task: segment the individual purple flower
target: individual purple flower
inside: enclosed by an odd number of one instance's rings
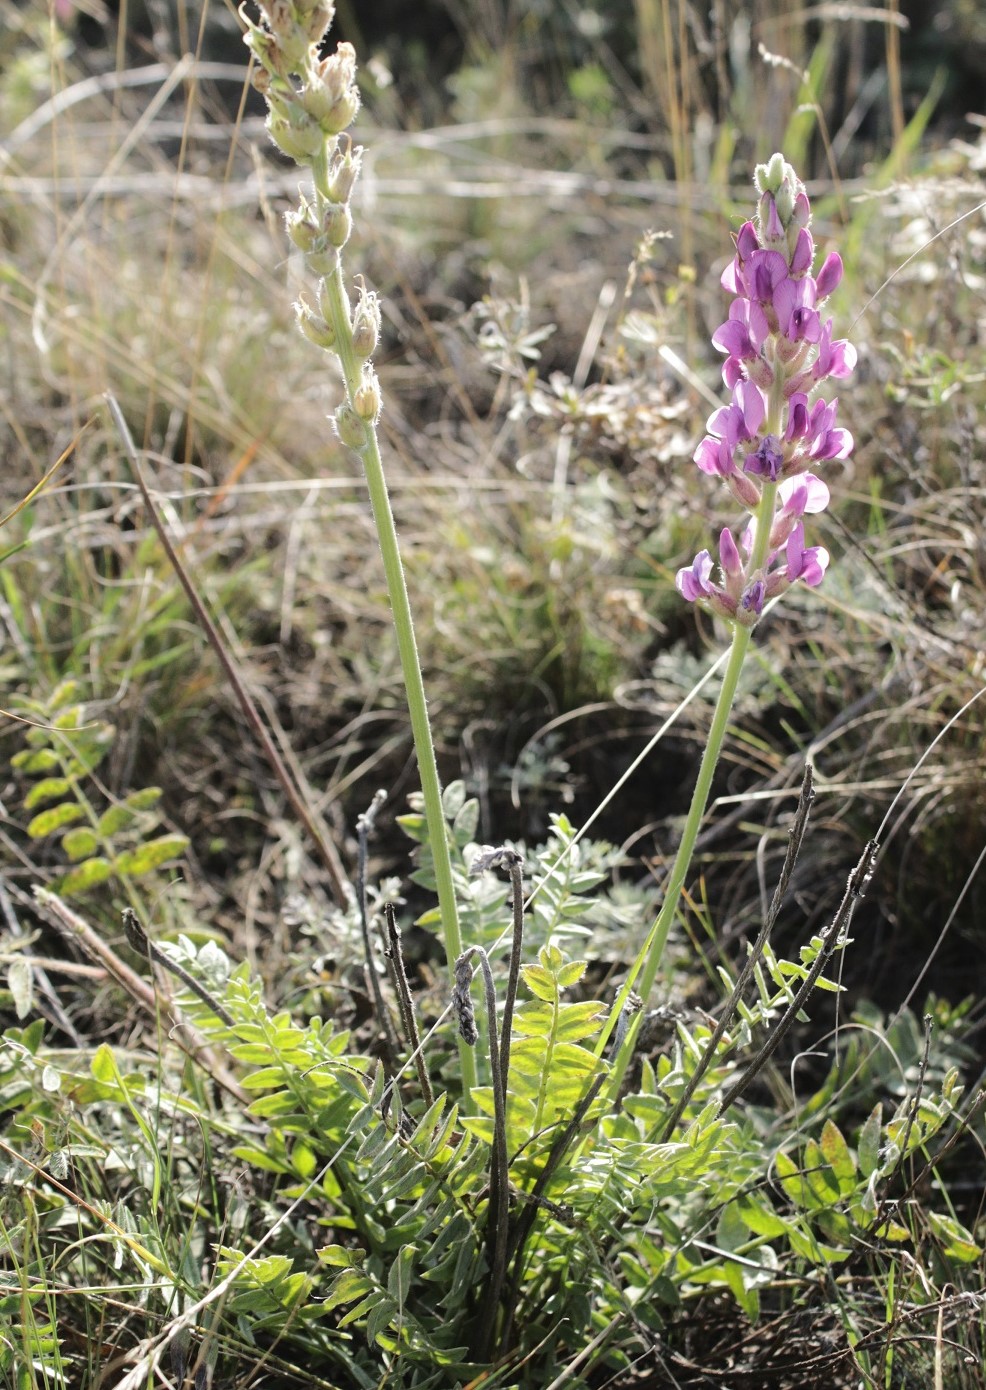
[[[804,525],[799,522],[786,543],[786,576],[789,582],[801,579],[810,587],[816,587],[821,582],[829,562],[829,553],[822,547],[804,547]]]
[[[843,277],[843,263],[841,258],[836,252],[832,252],[826,258],[819,270],[816,280],[816,288],[818,299],[822,300],[828,297],[837,287]]]
[[[853,437],[849,431],[835,426],[838,403],[837,397],[830,402],[817,401],[811,411],[808,434],[812,437],[807,456],[813,461],[847,458],[852,449],[854,442]]]
[[[780,442],[774,435],[767,434],[761,441],[757,449],[746,456],[744,470],[748,473],[762,476],[772,483],[777,482],[781,475],[781,470],[785,462],[785,455],[779,446]]]
[[[691,566],[679,569],[676,576],[676,588],[686,601],[693,602],[701,598],[711,598],[712,590],[709,581],[713,566],[712,556],[708,550],[704,550],[696,556]]]
[[[806,514],[816,514],[825,510],[830,499],[829,489],[822,480],[809,473],[805,473],[784,480],[778,487],[776,508],[770,534],[769,548],[772,556],[784,545],[795,528]]]
[[[806,275],[799,280],[788,277],[779,283],[774,293],[773,304],[780,331],[792,342],[816,343],[820,340],[821,328],[819,316],[814,307],[815,299],[815,285],[811,277]]]
[[[745,575],[740,555],[731,532],[727,527],[720,532],[719,545],[719,552],[721,568],[728,584],[730,580],[735,580]]]
[[[766,596],[766,583],[761,577],[751,583],[744,591],[739,602],[739,607],[747,614],[757,618],[761,616]]]
[[[811,372],[816,382],[831,377],[841,379],[850,376],[856,365],[857,355],[855,348],[846,340],[832,341],[833,321],[830,317],[822,327],[818,343],[818,353]]]
[[[711,343],[721,351],[744,360],[758,356],[769,333],[768,321],[761,304],[740,297],[731,304],[727,321],[714,331]]]

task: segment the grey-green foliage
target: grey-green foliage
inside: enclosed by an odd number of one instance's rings
[[[623,853],[604,841],[583,840],[565,814],[551,814],[551,835],[546,843],[529,848],[520,842],[511,846],[524,855],[530,908],[525,927],[526,950],[532,955],[544,944],[575,942],[582,951],[591,946],[593,957],[605,958],[617,952],[625,960],[645,930],[650,903],[649,893],[638,889],[632,892],[614,887],[613,873],[624,861]],[[506,882],[488,873],[473,875],[473,864],[481,848],[476,841],[480,810],[478,801],[468,796],[464,782],[450,782],[443,795],[463,939],[466,943],[490,948],[504,937],[509,889]],[[402,828],[418,845],[418,864],[412,876],[420,885],[434,889],[434,876],[423,814],[412,797],[413,811],[398,818]],[[438,911],[428,911],[418,920],[421,926],[438,926]]]
[[[815,938],[793,962],[767,952],[746,1001],[721,1039],[678,1124],[667,1134],[669,1117],[711,1043],[712,1027],[702,1017],[679,1017],[670,1045],[640,1060],[634,1085],[617,1096],[597,1037],[609,1010],[591,996],[582,928],[600,869],[570,862],[574,834],[559,817],[550,844],[528,855],[529,882],[543,885],[543,914],[531,914],[511,1043],[507,1098],[509,1268],[499,1309],[487,1305],[493,1092],[482,1084],[463,1113],[452,1076],[430,1105],[420,1096],[412,1069],[393,1076],[329,1018],[298,1019],[266,1002],[260,982],[216,947],[180,938],[165,948],[218,999],[231,1024],[199,996],[178,988],[186,1045],[210,1049],[183,1067],[164,1030],[158,1058],[103,1044],[90,1056],[47,1051],[39,1022],[0,1039],[0,1106],[5,1117],[0,1225],[15,1277],[0,1293],[0,1319],[19,1307],[23,1331],[2,1342],[0,1369],[10,1380],[90,1390],[99,1368],[55,1341],[48,1306],[59,1289],[73,1289],[96,1327],[125,1279],[135,1284],[132,1315],[142,1336],[228,1280],[202,1347],[224,1372],[241,1357],[271,1356],[271,1385],[294,1385],[300,1367],[313,1386],[376,1386],[397,1374],[408,1390],[464,1385],[490,1369],[475,1357],[477,1327],[494,1317],[510,1358],[488,1383],[534,1387],[580,1354],[603,1326],[614,1330],[597,1354],[612,1373],[629,1364],[636,1337],[666,1333],[668,1311],[710,1289],[727,1290],[753,1320],[765,1289],[808,1288],[864,1252],[877,1272],[901,1246],[933,1243],[951,1271],[982,1259],[981,1247],[944,1201],[897,1208],[887,1202],[903,1172],[919,1176],[960,1100],[950,1038],[927,1059],[921,1095],[912,1087],[891,1101],[861,1043],[912,1056],[921,1030],[899,1019],[889,1042],[872,1016],[791,1124],[745,1100],[722,1114],[722,1098],[782,1016],[821,945]],[[477,824],[469,800],[455,792],[448,802],[461,887],[473,887],[471,926],[493,941],[509,923],[505,888],[491,875],[465,876]],[[851,1051],[868,1114],[851,1113],[842,1068]],[[425,1062],[448,1064],[448,1040],[424,1039]],[[486,1025],[479,982],[472,985],[484,1048]],[[24,1379],[39,1364],[48,1380]],[[208,1074],[223,1053],[227,1071]]]
[[[157,787],[142,788],[112,800],[96,785],[93,776],[111,749],[116,733],[111,725],[94,717],[80,700],[77,682],[67,678],[44,700],[20,700],[19,711],[33,723],[24,736],[27,747],[15,753],[9,760],[24,782],[23,807],[31,815],[25,830],[32,841],[55,840],[70,866],[50,886],[63,897],[75,897],[109,881],[141,879],[180,857],[188,845],[187,837],[175,833],[151,834],[161,818],[156,808],[161,794]]]

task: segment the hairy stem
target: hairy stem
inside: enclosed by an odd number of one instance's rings
[[[676,913],[709,797],[714,773],[725,738],[729,717],[752,632],[751,628],[735,624],[731,648],[681,840],[667,882],[662,907],[619,993],[596,1046],[596,1055],[601,1056],[629,995],[635,985],[645,1004],[656,979],[670,929]],[[633,1050],[641,1015],[628,1030],[623,1046],[613,1065],[613,1091],[617,1091]]]
[[[396,635],[422,792],[429,842],[433,858],[444,945],[450,979],[454,979],[454,963],[461,954],[462,946],[440,782],[410,604],[397,535],[375,427],[366,423],[366,444],[358,450],[364,469],[381,554]],[[349,304],[338,260],[334,271],[325,278],[324,310],[336,336],[336,347],[350,400],[360,384],[362,363],[353,348]],[[469,1049],[459,1044],[465,1105],[477,1081],[475,1061]]]

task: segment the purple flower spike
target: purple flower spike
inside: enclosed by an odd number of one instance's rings
[[[840,284],[844,271],[840,255],[830,251],[814,275],[815,245],[811,229],[811,208],[803,185],[780,153],[754,173],[758,197],[756,218],[743,224],[736,235],[735,252],[720,281],[733,298],[726,320],[712,333],[713,346],[725,356],[722,373],[731,401],[714,412],[693,458],[701,472],[722,477],[735,500],[750,514],[746,527],[720,531],[717,582],[712,582],[713,562],[709,551],[702,551],[689,567],[677,571],[676,585],[682,596],[743,627],[755,627],[766,605],[799,580],[812,588],[821,583],[830,559],[824,547],[805,545],[804,518],[824,511],[830,500],[829,488],[814,470],[822,461],[846,459],[854,445],[851,433],[837,424],[838,402],[815,397],[820,382],[848,377],[856,364],[856,351],[847,341],[834,339],[832,319],[822,320],[818,309]]]
[[[712,591],[708,581],[713,567],[713,562],[709,551],[705,550],[697,555],[691,567],[680,568],[676,576],[676,588],[686,601],[693,602],[701,598],[707,598],[711,596]]]

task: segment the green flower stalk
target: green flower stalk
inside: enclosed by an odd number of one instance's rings
[[[314,300],[303,297],[296,308],[300,330],[317,346],[337,357],[347,397],[333,417],[339,439],[358,454],[363,466],[382,555],[421,782],[429,841],[434,861],[445,952],[451,979],[462,947],[439,777],[404,574],[376,431],[382,396],[372,360],[380,332],[380,311],[376,296],[359,283],[353,305],[343,279],[341,253],[352,231],[351,195],[359,174],[362,151],[345,132],[359,110],[355,51],[349,43],[340,43],[334,52],[320,58],[320,46],[335,16],[332,0],[258,0],[259,24],[240,11],[246,27],[245,41],[258,63],[253,81],[268,103],[267,129],[275,145],[311,173],[312,190],[286,218],[289,236],[303,254],[314,285]],[[463,1087],[467,1096],[477,1081],[473,1054],[460,1047]]]

